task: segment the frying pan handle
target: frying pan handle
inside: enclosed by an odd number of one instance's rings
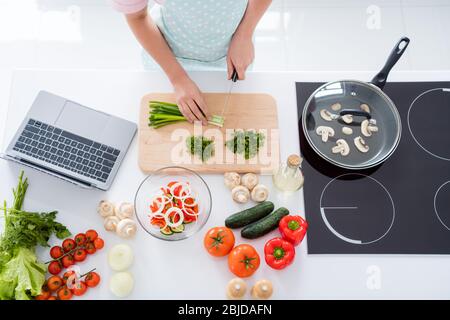
[[[345,109],[339,113],[340,117],[350,114],[350,115],[364,117],[368,119],[369,121],[371,118],[371,117],[370,113],[363,111],[359,110]]]
[[[410,39],[406,37],[402,37],[394,48],[381,71],[371,80],[371,83],[383,90],[386,83],[386,81],[391,70],[403,54],[410,43]]]

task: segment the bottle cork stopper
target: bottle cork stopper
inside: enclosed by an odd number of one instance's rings
[[[299,167],[301,164],[303,159],[299,156],[294,154],[288,157],[287,162],[288,165],[294,167]]]

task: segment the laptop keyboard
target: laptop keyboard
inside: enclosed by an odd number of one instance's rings
[[[102,182],[106,182],[119,155],[120,151],[111,147],[85,138],[61,129],[36,120],[30,119],[18,139],[13,150],[79,174]]]

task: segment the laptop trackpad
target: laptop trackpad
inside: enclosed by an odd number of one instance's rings
[[[67,101],[62,111],[55,124],[55,126],[70,132],[84,137],[90,139],[98,141],[110,117],[110,116],[85,107],[70,101]]]

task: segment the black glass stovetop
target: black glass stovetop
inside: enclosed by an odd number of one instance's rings
[[[450,82],[400,82],[387,84],[384,91],[395,103],[401,116],[402,126],[402,136],[399,146],[393,155],[382,165],[368,170],[354,171],[339,168],[329,164],[314,153],[303,134],[300,120],[299,125],[301,150],[304,159],[302,167],[305,178],[304,193],[306,217],[309,224],[307,244],[309,254],[450,254]],[[296,83],[298,112],[300,118],[307,99],[322,83],[303,83]]]

